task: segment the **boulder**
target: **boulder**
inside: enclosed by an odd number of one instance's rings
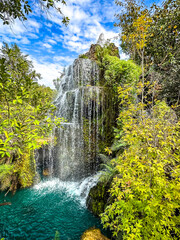
[[[101,233],[100,229],[95,228],[91,228],[87,230],[86,230],[81,237],[81,240],[110,240],[106,237]]]

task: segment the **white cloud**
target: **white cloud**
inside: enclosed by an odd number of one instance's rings
[[[47,41],[52,44],[56,44],[58,42],[54,41],[56,40],[50,39]]]
[[[68,4],[70,2],[76,4],[83,5],[91,2],[91,0],[68,0]]]
[[[34,39],[38,39],[39,37],[39,36],[33,33],[28,32],[27,37],[28,35],[28,38]]]
[[[59,62],[65,63],[65,66],[67,64],[71,64],[73,62],[74,58],[67,56],[55,56],[53,59],[54,61]]]
[[[43,84],[52,88],[54,88],[53,81],[53,79],[55,79],[60,76],[60,74],[63,70],[64,67],[62,66],[58,63],[51,63],[47,61],[43,61],[39,60],[38,61],[34,58],[30,56],[29,55],[29,59],[33,62],[34,69],[35,67],[36,72],[41,74],[42,79],[40,80],[39,81],[40,84]]]
[[[26,30],[20,21],[16,20],[14,24],[12,25],[14,26],[11,26],[3,25],[2,21],[0,21],[0,30],[1,34],[5,35],[16,36],[14,35],[19,36],[26,31]]]
[[[30,26],[33,27],[33,30],[34,28],[38,31],[41,26],[42,25],[38,22],[34,20],[28,20],[27,22],[29,27]]]
[[[46,26],[50,28],[52,27],[52,24],[50,23],[45,23]]]
[[[9,26],[5,25],[2,24],[2,21],[0,21],[0,30],[3,40],[4,41],[8,43],[14,42],[24,44],[30,44],[30,42],[28,38],[32,38],[36,39],[39,37],[34,33],[38,33],[41,26],[37,21],[31,19],[29,20],[28,20],[24,23],[18,20],[15,20],[13,24]]]
[[[46,43],[43,44],[44,47],[50,49],[48,48],[52,48],[52,46],[50,44]]]
[[[124,53],[120,53],[120,59],[123,60],[128,60],[129,58],[129,56],[128,55]]]
[[[27,37],[22,37],[24,38],[21,38],[20,42],[23,44],[29,44],[30,42]]]
[[[105,4],[102,6],[100,3],[92,0],[71,0],[67,2],[67,6],[63,6],[59,5],[64,15],[70,17],[70,22],[67,27],[62,24],[60,20],[59,15],[54,11],[50,14],[54,16],[50,20],[55,23],[58,24],[63,33],[63,37],[57,36],[54,35],[54,39],[58,42],[59,41],[63,42],[63,47],[79,54],[85,51],[87,51],[91,44],[96,42],[100,34],[103,32],[106,38],[114,38],[118,34],[111,30],[107,30],[102,24],[101,20],[106,18],[104,15],[103,18],[101,13],[104,9],[102,9],[103,6],[106,8],[106,13],[107,17],[106,21],[109,18],[110,14],[108,11],[108,6],[112,14],[113,5],[106,2],[102,4]]]

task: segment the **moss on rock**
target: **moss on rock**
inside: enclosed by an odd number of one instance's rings
[[[105,184],[101,182],[98,182],[97,185],[92,188],[91,189],[88,196],[86,203],[87,207],[95,216],[99,216],[100,214],[104,212],[104,210],[107,205],[108,200],[110,196],[109,192],[108,191],[110,187],[110,183],[107,183]]]

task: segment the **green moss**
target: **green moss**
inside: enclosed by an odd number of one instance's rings
[[[88,59],[88,56],[84,54],[82,54],[78,56],[80,57],[78,58]]]
[[[109,183],[103,184],[105,183],[99,182],[98,184],[91,189],[87,200],[87,206],[90,211],[96,216],[98,216],[102,213],[103,213],[108,201],[109,197],[109,193],[108,191],[109,187]]]
[[[22,159],[18,161],[17,165],[16,166],[16,170],[18,174],[18,181],[20,184],[22,188],[31,186],[33,184],[33,180],[35,175],[35,166],[34,153],[30,151],[28,152],[27,152],[22,155]]]

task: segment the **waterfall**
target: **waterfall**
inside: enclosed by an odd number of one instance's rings
[[[37,165],[40,170],[39,172],[46,176],[58,177],[62,181],[80,181],[96,173],[99,163],[99,153],[103,148],[104,145],[102,145],[103,139],[102,133],[104,128],[104,113],[106,106],[104,87],[100,86],[99,69],[96,63],[89,59],[77,58],[72,65],[64,69],[61,80],[59,84],[59,91],[54,103],[56,107],[56,116],[65,119],[60,128],[55,128],[51,138],[51,142],[38,151],[37,159],[38,163]]]
[[[95,62],[88,59],[79,58],[75,60],[73,64],[65,69],[64,74],[61,80],[58,96],[54,102],[57,108],[56,116],[63,117],[67,121],[62,123],[62,128],[56,129],[55,133],[57,144],[54,148],[54,174],[62,180],[78,180],[88,176],[95,172],[98,159],[97,155],[98,151],[99,138],[98,137],[100,113],[101,95],[101,89],[99,86],[99,69]]]

